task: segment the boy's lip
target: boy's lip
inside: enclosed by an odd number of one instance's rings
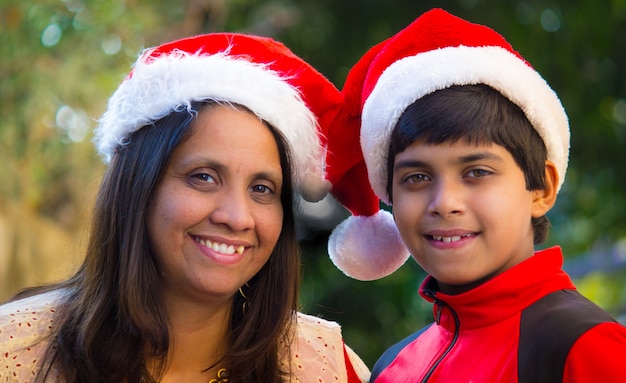
[[[462,229],[438,229],[436,230],[431,230],[425,233],[426,236],[439,237],[465,236],[475,234],[478,232]]]
[[[440,242],[448,243],[453,242],[457,242],[461,240],[476,236],[478,232],[468,230],[460,229],[453,229],[449,230],[431,230],[423,235],[429,240]]]

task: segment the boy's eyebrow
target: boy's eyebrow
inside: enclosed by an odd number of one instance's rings
[[[461,164],[470,163],[481,160],[489,159],[493,160],[502,161],[502,157],[494,153],[482,151],[462,156],[455,160],[454,162]],[[393,168],[394,171],[403,168],[422,167],[427,167],[430,165],[427,161],[412,159],[407,159],[396,163]]]
[[[414,160],[410,159],[412,160],[406,160],[400,161],[394,164],[393,170],[395,171],[402,168],[424,167],[428,167],[428,163],[424,161],[418,160]]]
[[[491,152],[487,152],[483,151],[483,152],[472,153],[468,155],[460,157],[458,160],[459,163],[467,163],[474,162],[480,160],[490,159],[499,161],[503,160],[502,157],[496,154]]]

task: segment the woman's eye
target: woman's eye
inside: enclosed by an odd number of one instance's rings
[[[209,183],[215,183],[216,181],[214,177],[207,173],[197,173],[192,175],[192,178]]]
[[[273,193],[273,191],[269,186],[261,184],[257,184],[259,185],[254,185],[252,188],[253,191],[257,193]]]

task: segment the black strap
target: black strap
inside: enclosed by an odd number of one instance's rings
[[[601,323],[616,322],[609,314],[574,290],[560,290],[544,297],[523,311],[521,316],[518,364],[519,383],[547,383],[562,382],[564,368],[567,356],[571,347],[580,336],[593,327]]]

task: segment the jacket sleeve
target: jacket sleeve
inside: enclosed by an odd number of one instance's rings
[[[611,383],[624,382],[626,374],[626,363],[623,358],[626,353],[626,327],[618,323],[611,322],[599,324],[586,332],[573,344],[566,360],[563,378],[563,382],[571,383],[596,382]]]

